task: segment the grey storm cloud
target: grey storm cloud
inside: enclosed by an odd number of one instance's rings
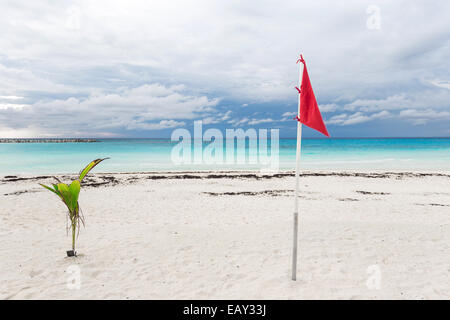
[[[298,78],[297,55],[302,52],[307,62],[312,83],[328,124],[339,126],[386,119],[409,119],[405,110],[430,110],[437,114],[450,108],[449,70],[450,62],[450,3],[442,1],[431,2],[413,1],[368,1],[351,0],[341,4],[334,1],[160,1],[60,1],[31,1],[13,0],[0,3],[0,48],[0,135],[29,134],[99,134],[126,135],[129,130],[155,130],[183,125],[190,119],[205,119],[214,124],[228,111],[232,111],[235,123],[258,124],[281,121],[284,113],[293,111],[280,108],[278,113],[262,114],[260,118],[254,118],[248,105],[263,103],[285,104],[296,101],[295,85]],[[223,99],[235,102],[218,117],[211,115]],[[373,6],[378,10],[379,24],[371,29]],[[439,121],[439,117],[429,117],[421,123]],[[82,116],[71,122],[67,119],[81,112]],[[414,117],[413,125],[421,122]]]

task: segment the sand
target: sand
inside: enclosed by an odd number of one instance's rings
[[[450,174],[397,173],[359,174],[312,173],[301,177],[299,260],[298,281],[290,280],[293,196],[294,179],[292,174],[262,177],[253,173],[211,173],[143,174],[92,174],[80,196],[80,203],[86,219],[86,227],[81,230],[77,244],[78,258],[65,257],[72,241],[66,234],[65,207],[56,196],[38,186],[38,182],[52,182],[51,178],[26,176],[18,177],[0,177],[0,299],[450,299]],[[70,177],[58,176],[66,182]]]

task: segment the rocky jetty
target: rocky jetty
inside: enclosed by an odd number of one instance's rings
[[[0,143],[88,143],[99,142],[99,140],[95,139],[72,138],[34,138],[30,139],[12,138],[0,138]]]

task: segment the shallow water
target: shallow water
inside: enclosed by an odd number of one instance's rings
[[[271,147],[269,142],[268,150],[249,147],[248,140],[244,147],[235,145],[231,150],[236,154],[240,152],[247,154],[245,163],[223,161],[223,163],[194,163],[194,153],[191,154],[191,163],[175,164],[171,155],[178,142],[172,142],[168,139],[103,139],[95,143],[14,143],[0,144],[0,175],[19,174],[76,173],[87,163],[95,158],[110,157],[108,161],[103,162],[95,171],[100,172],[182,171],[187,170],[258,170],[268,168],[268,164],[261,163],[260,158],[256,158],[256,163],[249,163],[249,149],[259,156],[267,154],[274,156],[272,160],[276,163],[278,156],[280,170],[293,170],[295,165],[296,139],[279,139],[279,153],[269,151]],[[302,139],[301,170],[397,170],[446,171],[450,170],[450,138],[373,138],[369,139]],[[226,159],[227,149],[225,140],[221,149],[224,157],[220,157],[220,152],[212,153],[215,160]],[[203,150],[209,143],[203,142]],[[210,153],[207,148],[204,153]]]

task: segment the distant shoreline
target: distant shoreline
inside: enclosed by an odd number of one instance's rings
[[[119,138],[0,138],[0,143],[44,143],[48,142],[52,143],[77,142],[92,142],[111,141],[118,140],[116,141],[127,140],[160,140],[169,141],[172,139],[169,137],[155,137],[151,138],[143,137],[121,137]],[[428,139],[441,139],[445,140],[450,139],[450,136],[438,136],[436,137],[332,137],[328,138],[320,137],[303,137],[302,140],[388,140],[401,140],[405,139],[410,140],[423,139],[427,140]],[[296,137],[280,137],[279,140],[296,140]],[[195,138],[190,140],[196,140]],[[225,138],[224,140],[229,140]]]
[[[0,143],[90,143],[99,142],[99,140],[95,139],[70,138],[63,138],[65,139],[57,138],[36,138],[28,139],[12,138],[8,138],[6,139],[2,138],[1,140],[0,138]]]

